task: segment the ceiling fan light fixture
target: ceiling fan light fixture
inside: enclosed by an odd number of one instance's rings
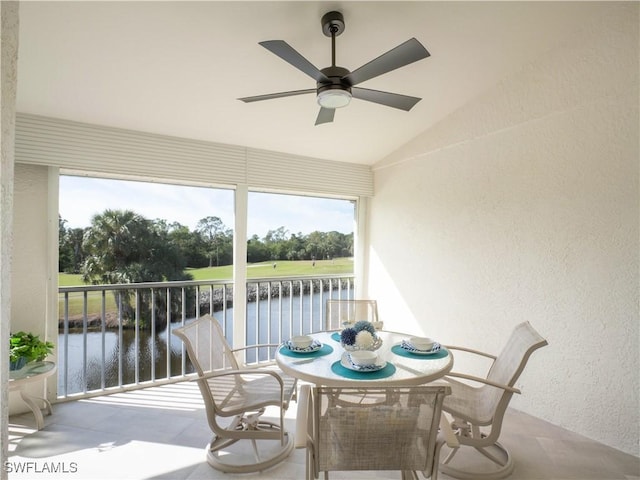
[[[345,107],[349,104],[352,97],[351,93],[347,90],[339,89],[330,89],[319,92],[317,95],[317,101],[320,106],[324,108],[333,109]]]

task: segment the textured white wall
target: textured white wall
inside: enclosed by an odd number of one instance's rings
[[[11,307],[11,274],[13,195],[15,148],[15,126],[17,71],[18,29],[19,8],[18,2],[0,2],[0,356],[0,465],[4,466],[5,462],[8,458],[8,407],[9,357],[6,350],[9,339]],[[9,477],[6,468],[0,468],[0,479],[4,480]]]
[[[375,167],[375,194],[370,207],[369,296],[378,299],[383,320],[388,328],[419,331],[447,343],[462,344],[497,353],[515,324],[528,319],[550,343],[534,354],[519,383],[525,394],[512,400],[512,406],[627,452],[639,455],[639,165],[639,68],[638,2],[612,4],[607,16],[575,33],[571,41],[530,64],[435,127],[429,129]],[[457,359],[455,370],[480,368]]]
[[[48,276],[47,241],[48,167],[34,166],[16,164],[14,188],[14,244],[12,287],[12,323],[22,330],[31,331],[43,337],[46,333],[45,326]]]
[[[11,321],[12,331],[22,330],[35,333],[42,339],[46,338],[56,344],[57,340],[57,330],[53,330],[54,334],[52,338],[47,338],[47,303],[52,298],[48,291],[50,265],[48,239],[48,210],[49,200],[48,175],[49,167],[16,164],[15,169],[14,194],[14,212],[13,231],[14,245],[13,252]],[[10,401],[10,414],[29,410],[17,394],[12,394]],[[29,387],[32,394],[43,396],[44,382]]]

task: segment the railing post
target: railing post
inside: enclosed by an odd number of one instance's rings
[[[106,347],[105,343],[106,331],[106,290],[102,290],[101,295],[101,361],[101,387],[103,390],[106,386]],[[65,385],[65,395],[66,393],[66,383]]]
[[[156,380],[156,349],[155,345],[156,331],[156,300],[155,289],[151,287],[150,291],[151,305],[151,335],[152,339],[151,344],[151,374],[150,374],[152,382]]]
[[[122,292],[118,291],[117,299],[118,311],[118,385],[123,385],[123,322],[122,307]]]
[[[88,379],[87,366],[87,332],[88,328],[87,321],[88,323],[87,296],[86,290],[83,294],[83,318],[82,329],[83,333],[82,352],[83,364],[82,375],[85,387],[84,388],[84,392],[88,391],[87,390]]]
[[[137,384],[139,383],[139,332],[141,319],[140,312],[140,306],[141,298],[140,291],[136,288],[135,295],[135,303],[134,338],[134,350],[135,354],[134,365],[134,383]]]

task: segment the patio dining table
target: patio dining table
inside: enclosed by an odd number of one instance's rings
[[[372,371],[358,371],[351,369],[346,356],[347,352],[340,342],[340,332],[325,331],[310,334],[314,341],[322,345],[307,352],[294,352],[285,344],[278,348],[275,358],[278,367],[285,373],[306,383],[301,386],[298,395],[298,403],[295,440],[297,449],[306,446],[308,422],[308,404],[310,392],[310,385],[334,387],[378,387],[385,388],[426,384],[438,380],[451,371],[454,361],[452,353],[444,347],[431,354],[413,353],[402,347],[403,340],[408,340],[412,335],[386,331],[378,331],[377,336],[383,342],[376,351],[378,355],[378,364],[385,367]],[[450,447],[456,447],[458,443],[449,424],[443,415],[440,426]]]
[[[292,351],[285,344],[279,347],[275,357],[277,365],[285,373],[300,380],[314,384],[332,387],[374,386],[385,387],[416,385],[428,383],[445,376],[453,367],[453,356],[444,346],[437,352],[427,355],[413,353],[401,347],[402,341],[410,339],[411,335],[394,332],[380,331],[376,334],[383,342],[376,351],[380,364],[386,365],[378,371],[355,371],[350,369],[346,356],[347,352],[341,344],[339,332],[320,332],[309,335],[323,346],[312,352],[300,352]]]

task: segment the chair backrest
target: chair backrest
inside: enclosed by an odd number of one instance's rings
[[[405,470],[428,471],[437,463],[437,435],[444,396],[450,393],[450,386],[439,385],[390,388],[339,388],[315,387],[313,391],[312,434],[314,449],[315,472],[324,471],[361,470]]]
[[[514,386],[525,367],[529,358],[534,351],[549,343],[527,322],[522,322],[515,327],[502,350],[493,363],[487,375],[487,379],[504,385]],[[504,409],[512,394],[490,386],[483,386],[483,403],[486,410],[495,412],[501,399],[505,398]]]
[[[377,304],[376,300],[346,300],[328,299],[326,302],[325,330],[338,330],[342,329],[345,322],[352,323],[362,320],[366,320],[372,322],[378,322],[378,317]]]
[[[223,369],[238,369],[239,365],[226,340],[219,322],[209,314],[207,314],[181,327],[174,329],[173,333],[184,341],[185,345],[190,359],[196,370],[199,375],[209,371]]]
[[[223,412],[225,408],[232,410],[235,405],[242,405],[244,401],[240,388],[239,377],[234,375],[219,377],[215,379],[202,376],[211,371],[238,370],[238,363],[229,346],[223,334],[219,321],[207,314],[181,327],[174,329],[173,333],[184,342],[189,358],[200,378],[198,384],[205,406],[209,426],[215,432],[220,435],[224,433],[224,427],[218,424],[218,415],[228,416]]]

